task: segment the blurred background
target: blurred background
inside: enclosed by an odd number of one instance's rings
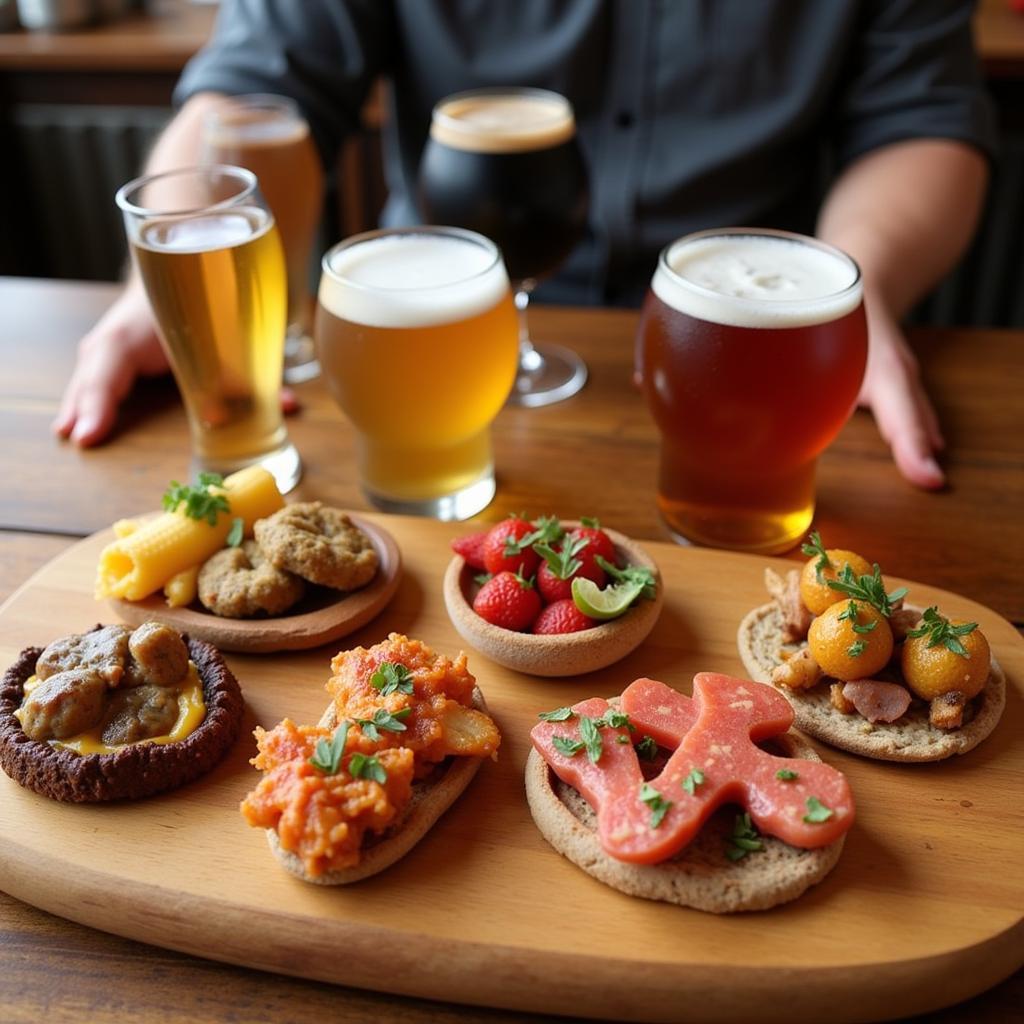
[[[112,198],[117,187],[138,173],[151,143],[169,117],[171,92],[184,63],[205,41],[216,13],[216,4],[169,0],[0,0],[0,275],[97,280],[117,280],[126,258],[121,220]],[[975,21],[975,39],[1000,121],[1001,146],[982,225],[965,259],[915,314],[915,320],[940,324],[1024,327],[1024,0],[979,0]],[[324,248],[335,240],[374,226],[385,198],[378,141],[382,115],[381,84],[363,112],[365,134],[348,142],[329,178],[321,241]]]

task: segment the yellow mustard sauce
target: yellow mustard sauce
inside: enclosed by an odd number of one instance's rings
[[[70,750],[80,755],[113,753],[126,747],[145,743],[166,744],[184,740],[198,727],[205,717],[206,710],[202,684],[195,665],[190,660],[186,682],[182,687],[178,696],[179,713],[175,724],[167,734],[150,737],[132,744],[107,745],[102,742],[100,728],[92,729],[64,740],[49,740],[53,746]],[[41,682],[34,674],[25,683],[23,689],[24,697],[28,697],[32,691]],[[22,708],[13,712],[18,721],[22,722]]]

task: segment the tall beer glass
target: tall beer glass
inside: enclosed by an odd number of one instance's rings
[[[227,98],[205,116],[202,134],[203,162],[239,165],[256,173],[261,192],[272,210],[284,249],[287,270],[288,314],[285,344],[284,379],[291,384],[315,377],[319,370],[311,337],[312,303],[309,281],[311,253],[322,204],[324,176],[308,125],[291,99],[274,95],[252,94]]]
[[[153,310],[159,334],[180,389],[190,423],[195,468],[225,474],[258,462],[272,472],[282,493],[295,486],[302,470],[298,454],[286,435],[279,401],[286,302],[284,259],[274,221],[250,170],[215,164],[145,177],[122,186],[115,198],[123,213],[131,253]]]
[[[487,505],[495,492],[490,426],[507,397],[515,377],[518,334],[515,309],[502,257],[492,241],[462,229],[440,227],[370,232],[345,240],[324,255],[315,330],[321,369],[340,406],[355,426],[363,487],[370,500],[383,510],[453,519],[469,518]]]
[[[638,356],[645,395],[662,437],[658,502],[667,525],[680,538],[711,545],[758,552],[779,552],[792,546],[811,524],[815,505],[815,459],[835,437],[853,409],[865,369],[867,337],[859,269],[847,255],[817,240],[784,232],[741,228],[696,233],[671,244],[662,253],[640,318]]]
[[[528,299],[538,280],[556,271],[582,236],[586,224],[588,191],[586,171],[577,141],[573,108],[565,97],[545,90],[524,88],[494,88],[456,94],[443,99],[434,107],[430,136],[422,158],[419,179],[419,203],[424,214],[434,223],[458,225],[492,238],[500,247],[516,292],[516,304],[520,314],[520,356],[518,373],[510,402],[530,406],[545,405],[574,395],[586,382],[586,366],[577,354],[564,347],[532,343],[527,322]]]

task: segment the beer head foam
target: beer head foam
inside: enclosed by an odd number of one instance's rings
[[[330,273],[323,273],[318,298],[324,309],[338,318],[369,326],[394,328],[431,326],[459,321],[481,314],[495,306],[510,289],[504,265],[493,250],[458,236],[412,231],[381,235],[340,249],[327,257]]]
[[[862,290],[856,265],[837,252],[786,236],[738,233],[709,235],[675,243],[660,262],[652,282],[652,291],[666,304],[684,314],[710,322],[753,328],[790,328],[828,322],[848,314],[860,303]]]
[[[273,225],[273,219],[260,208],[240,208],[196,217],[160,219],[143,224],[135,240],[138,245],[158,252],[197,253],[232,248],[248,242],[261,235]]]
[[[574,113],[567,99],[557,94],[540,90],[508,93],[481,93],[456,96],[440,104],[435,110],[431,127],[431,138],[453,148],[484,153],[507,153],[546,149],[568,141],[575,135]]]

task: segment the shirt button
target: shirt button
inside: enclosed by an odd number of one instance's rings
[[[627,110],[622,110],[615,115],[614,122],[618,129],[627,130],[633,127],[635,120],[633,113]]]

